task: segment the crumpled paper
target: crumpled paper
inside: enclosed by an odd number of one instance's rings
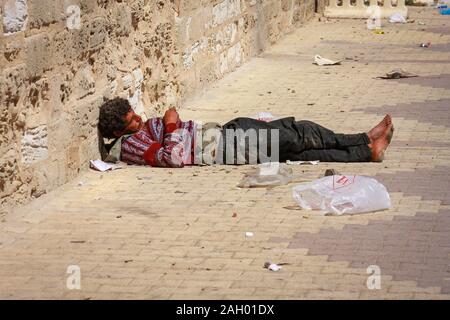
[[[314,62],[312,63],[319,65],[319,66],[330,65],[336,65],[340,64],[343,60],[332,60],[325,58],[324,58],[319,55],[317,53],[314,57]]]
[[[98,171],[105,172],[105,171],[121,169],[123,167],[120,165],[107,163],[101,160],[97,159],[98,160],[90,160],[90,168]]]

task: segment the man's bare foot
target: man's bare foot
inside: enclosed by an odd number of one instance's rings
[[[374,162],[382,162],[384,159],[384,153],[387,147],[387,141],[383,141],[382,139],[378,139],[373,143],[368,145],[371,150],[371,161]]]
[[[393,132],[392,119],[391,117],[388,113],[379,124],[378,124],[367,133],[371,143],[372,144],[383,135],[387,127],[391,125]]]
[[[382,162],[384,159],[384,155],[385,151],[390,143],[391,137],[392,139],[393,130],[393,126],[392,121],[390,124],[385,127],[385,128],[378,137],[378,138],[373,141],[373,143],[369,144],[372,154],[372,161],[375,162]]]

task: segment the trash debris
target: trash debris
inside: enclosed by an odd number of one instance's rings
[[[450,15],[450,9],[448,8],[443,8],[441,9],[440,10],[440,14],[443,15]]]
[[[447,1],[438,1],[438,2],[436,6],[437,9],[444,9],[448,7],[448,6],[446,2]]]
[[[246,232],[245,235],[247,237],[253,237],[254,233],[252,232]]]
[[[293,196],[296,201],[303,209],[314,210],[321,210],[325,215],[332,214],[338,215],[362,213],[388,209],[391,207],[390,197],[384,185],[372,178],[364,176],[340,175],[334,175],[321,178],[308,183],[299,184],[293,188]]]
[[[78,244],[82,244],[86,242],[87,241],[81,240],[74,240],[69,242],[72,242],[70,243]]]
[[[152,178],[148,176],[140,176],[142,177],[137,177],[137,180],[151,180]]]
[[[262,121],[269,122],[279,119],[279,117],[275,117],[274,115],[269,112],[261,112],[256,115],[255,115],[250,118]]]
[[[405,23],[407,22],[405,18],[400,12],[395,12],[397,13],[393,13],[389,18],[389,22],[392,23]]]
[[[105,171],[112,170],[121,169],[122,167],[121,165],[111,164],[110,164],[98,159],[99,160],[90,160],[90,168],[98,171],[105,172]]]
[[[241,188],[263,187],[285,185],[292,181],[293,175],[292,169],[288,167],[284,164],[276,163],[266,163],[261,165],[255,170],[245,173],[245,175],[241,181],[237,186]]]
[[[284,206],[283,209],[292,210],[303,210],[298,206]]]
[[[319,66],[330,65],[339,65],[344,60],[332,60],[325,58],[321,57],[320,55],[316,54],[314,57],[314,62],[312,63],[319,65]]]
[[[274,263],[266,262],[265,261],[264,268],[265,268],[272,271],[276,271],[275,272],[280,270],[281,269],[283,268],[281,266]]]
[[[271,264],[268,268],[269,270],[274,271],[275,271],[275,272],[280,270],[281,268],[282,270],[282,267],[275,264]]]
[[[337,170],[333,169],[327,169],[325,172],[324,176],[326,177],[327,176],[340,175],[340,174]]]
[[[382,30],[380,29],[379,29],[375,30],[374,29],[374,34],[376,34],[381,35],[386,33]]]
[[[421,21],[419,21],[418,24],[421,25],[425,25],[427,24]]]
[[[232,215],[233,218],[237,217],[237,213],[234,212]]]
[[[321,162],[319,160],[313,161],[293,161],[287,160],[286,163],[288,165],[317,165]]]
[[[417,77],[418,75],[408,72],[402,69],[395,69],[385,74],[387,75],[383,76],[380,76],[376,78],[383,79],[395,79],[406,78]]]
[[[427,48],[431,46],[431,43],[429,42],[427,43],[422,43],[421,42],[420,47]]]
[[[78,184],[79,187],[80,185],[80,187],[85,185],[86,184],[82,181],[81,180]]]

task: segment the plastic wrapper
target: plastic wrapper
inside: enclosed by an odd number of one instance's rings
[[[364,176],[346,175],[332,175],[311,182],[298,185],[293,188],[293,197],[302,209],[319,210],[325,214],[337,215],[362,213],[388,209],[391,207],[390,197],[384,185],[372,178]]]
[[[262,164],[255,170],[246,173],[244,177],[237,186],[243,188],[267,187],[274,186],[279,186],[284,185],[299,179],[293,173],[292,168],[283,163],[268,163],[266,164]]]

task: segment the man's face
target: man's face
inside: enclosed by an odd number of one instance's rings
[[[137,132],[143,128],[144,124],[143,119],[132,110],[130,110],[124,117],[123,119],[125,124],[126,124],[126,128],[121,132],[117,132],[116,134],[117,136],[121,136],[125,134],[131,134]]]

